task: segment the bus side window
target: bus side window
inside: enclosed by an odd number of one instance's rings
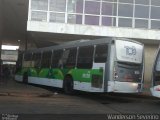
[[[92,46],[86,46],[84,47],[80,47],[79,50],[78,59],[77,64],[77,68],[87,69],[91,69],[93,64],[93,59],[94,47]]]
[[[65,50],[63,57],[63,67],[68,68],[74,68],[76,63],[76,60],[77,48],[73,48]]]
[[[108,51],[108,46],[106,45],[97,45],[96,48],[94,62],[97,63],[105,63],[107,61]]]
[[[24,56],[23,63],[23,67],[31,67],[32,66],[31,63],[32,57],[32,53],[25,53]]]
[[[33,65],[32,66],[36,68],[40,68],[41,66],[41,53],[34,53],[33,56],[33,64],[32,62]]]
[[[46,51],[48,52],[43,52],[42,57],[41,67],[44,68],[50,68],[51,61],[51,57],[52,53],[51,51]]]
[[[63,50],[56,50],[53,52],[52,63],[52,68],[58,68],[61,61],[59,60],[62,58]]]

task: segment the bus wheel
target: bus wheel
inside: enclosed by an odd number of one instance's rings
[[[73,88],[73,80],[71,76],[66,76],[63,83],[63,88],[65,93],[68,94],[72,95],[74,91]]]
[[[26,71],[23,76],[23,83],[27,84],[28,82],[28,73]]]

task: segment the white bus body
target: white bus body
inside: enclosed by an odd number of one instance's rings
[[[67,84],[69,89],[69,86],[72,86],[72,89],[90,92],[109,92],[130,93],[134,93],[141,92],[143,85],[144,63],[144,47],[141,43],[134,41],[126,39],[120,38],[104,38],[104,39],[76,41],[56,46],[37,49],[33,50],[29,50],[25,52],[21,58],[17,63],[19,63],[17,73],[15,77],[15,80],[24,82],[28,83],[37,84],[62,88],[66,88],[65,84]],[[75,62],[73,66],[69,65],[69,67],[67,67],[66,63],[69,58],[70,54],[76,53],[73,55],[75,56],[73,61]],[[55,53],[61,49],[62,53],[57,62],[55,61],[56,55]],[[35,55],[40,56],[38,62],[39,66],[37,67],[35,63],[37,63],[37,57],[35,60]],[[43,58],[46,52],[48,55],[50,51],[50,58]],[[43,63],[47,64],[46,59],[49,61],[49,67],[44,67]],[[50,72],[46,74],[46,78],[44,75],[46,71],[53,71],[55,72]],[[27,55],[30,55],[31,57],[26,59]],[[69,72],[64,72],[67,68]],[[70,83],[66,83],[66,81],[72,82]],[[77,51],[75,53],[73,50],[73,49]],[[51,76],[55,73],[56,75]]]
[[[160,46],[158,50],[157,49],[157,54],[155,58],[155,60],[152,71],[152,87],[150,88],[151,92],[152,95],[156,97],[160,98]]]

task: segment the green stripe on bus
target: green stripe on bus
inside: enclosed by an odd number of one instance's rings
[[[74,69],[70,71],[69,70],[69,75],[70,73],[75,81],[86,82],[91,82],[92,80],[92,76],[95,75],[103,76],[103,72],[99,69],[91,69],[93,70],[89,69]]]
[[[44,68],[40,69],[32,68],[23,68],[20,73],[20,75],[22,75],[26,72],[28,72],[28,76],[34,77],[47,78],[53,79],[64,80],[65,75],[67,75],[67,74],[72,76],[73,78],[73,80],[83,82],[91,82],[92,80],[92,76],[95,75],[101,76],[103,79],[103,70],[99,69],[62,69],[62,70],[57,68],[55,69]]]

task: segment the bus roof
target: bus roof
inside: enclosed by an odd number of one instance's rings
[[[109,44],[114,43],[115,40],[120,40],[129,41],[139,44],[144,45],[141,43],[130,39],[124,38],[110,37],[106,37],[106,38],[95,39],[93,40],[87,39],[83,39],[74,41],[66,42],[62,44],[48,47],[33,49],[32,49],[25,51],[26,53],[35,52],[35,53],[38,52],[53,50],[60,49],[70,48],[80,46],[94,45],[97,44],[107,43]]]

